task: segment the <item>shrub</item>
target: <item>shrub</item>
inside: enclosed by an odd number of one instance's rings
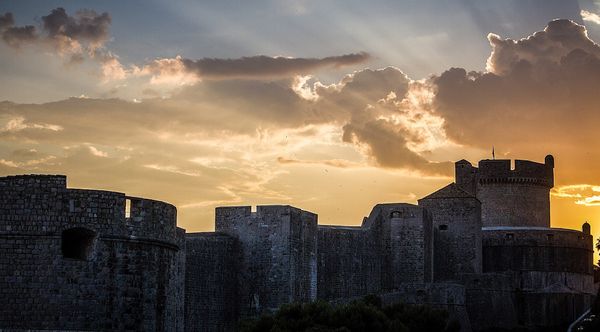
[[[315,332],[357,332],[367,331],[372,332],[376,331],[391,332],[437,332],[456,332],[460,330],[460,324],[456,321],[449,320],[449,315],[445,310],[435,309],[427,306],[399,304],[388,306],[383,306],[379,297],[370,295],[360,300],[341,305],[332,305],[323,301],[304,304],[290,304],[282,306],[279,310],[271,315],[265,315],[257,319],[244,321],[240,326],[240,330],[244,332],[261,332],[265,331],[280,332],[310,331]]]

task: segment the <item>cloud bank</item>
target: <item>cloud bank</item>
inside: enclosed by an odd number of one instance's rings
[[[600,121],[600,47],[589,38],[584,27],[568,20],[555,20],[542,30],[516,41],[493,34],[488,35],[491,49],[486,72],[476,72],[461,68],[452,68],[423,80],[414,80],[395,67],[355,70],[333,83],[323,83],[314,74],[321,69],[357,65],[369,59],[369,54],[360,53],[320,58],[295,58],[256,56],[233,59],[190,59],[182,57],[155,59],[139,66],[125,67],[104,48],[107,42],[110,16],[84,11],[72,17],[61,11],[53,11],[44,22],[43,33],[33,28],[32,41],[16,38],[12,45],[43,42],[57,45],[56,38],[87,45],[81,53],[103,60],[106,75],[124,80],[149,77],[153,85],[168,84],[180,86],[164,99],[155,89],[145,88],[144,99],[133,102],[116,99],[92,99],[76,98],[37,105],[0,103],[0,169],[3,173],[69,170],[84,177],[83,170],[108,174],[111,182],[150,188],[142,182],[150,178],[156,192],[176,178],[176,188],[182,196],[205,197],[211,202],[238,202],[260,197],[281,201],[289,200],[285,184],[273,185],[293,168],[332,168],[347,174],[362,174],[367,169],[428,179],[452,176],[452,160],[462,159],[466,150],[476,151],[475,158],[485,157],[493,145],[499,155],[539,159],[549,152],[561,159],[575,162],[560,166],[562,183],[600,183],[600,175],[593,172],[600,164],[600,154],[595,152],[594,143],[600,140],[598,125]],[[596,205],[595,185],[589,185],[587,196],[573,197],[586,206]],[[4,34],[15,26],[11,14],[0,16],[0,31]],[[207,206],[207,202],[182,199],[181,204],[188,206]],[[575,189],[563,189],[554,196],[576,195]]]
[[[227,79],[266,79],[281,78],[310,73],[325,67],[339,68],[366,62],[371,56],[364,52],[318,58],[298,58],[261,55],[230,59],[213,58],[191,59],[180,56],[155,59],[143,64],[132,64],[128,66],[121,63],[118,56],[106,48],[112,16],[105,12],[100,14],[90,9],[79,10],[71,17],[63,7],[53,9],[48,15],[40,17],[42,23],[39,28],[33,25],[15,26],[13,14],[8,12],[0,16],[0,33],[4,42],[12,48],[19,49],[26,45],[33,45],[45,48],[49,48],[72,63],[82,62],[86,57],[98,61],[101,65],[100,72],[103,82],[123,80],[130,77],[150,76],[150,84],[188,85],[193,84],[202,79],[222,80]]]

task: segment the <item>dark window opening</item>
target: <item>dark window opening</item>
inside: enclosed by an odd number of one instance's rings
[[[448,225],[443,224],[438,226],[439,230],[446,230],[448,229]]]
[[[514,239],[514,234],[512,233],[507,233],[506,235],[506,239],[510,240]]]
[[[63,257],[68,258],[82,260],[87,260],[91,253],[96,234],[94,231],[84,228],[72,228],[62,232],[61,241],[61,248]]]
[[[554,234],[547,234],[547,236],[548,240],[552,240],[554,238]]]
[[[402,217],[402,213],[399,211],[392,211],[391,214],[391,218],[400,218]]]

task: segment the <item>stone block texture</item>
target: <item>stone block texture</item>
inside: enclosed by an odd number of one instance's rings
[[[317,215],[289,206],[258,206],[256,212],[251,212],[251,206],[216,208],[216,231],[238,239],[240,245],[241,263],[238,278],[239,292],[238,303],[241,317],[249,317],[275,310],[284,303],[299,302],[308,302],[316,299],[317,289]]]
[[[239,290],[237,278],[241,262],[239,242],[236,238],[224,234],[212,233],[188,233],[186,239],[185,311],[185,331],[234,331],[239,315],[238,295]]]
[[[434,244],[434,280],[438,281],[445,280],[456,280],[463,273],[482,273],[482,243],[481,234],[482,230],[481,213],[481,203],[474,196],[463,190],[457,185],[453,183],[419,200],[419,206],[428,211],[432,215]]]
[[[481,203],[483,226],[527,226],[550,227],[550,203],[549,192],[554,184],[553,174],[554,160],[552,156],[548,155],[544,164],[525,160],[515,160],[515,168],[511,169],[511,160],[481,160],[477,168],[472,166],[468,161],[462,160],[456,163],[456,182],[461,188],[475,196]]]
[[[65,176],[15,176],[0,178],[0,298],[4,304],[0,308],[0,329],[110,330],[183,330],[183,280],[184,262],[180,254],[185,248],[183,232],[176,228],[176,208],[167,203],[130,197],[115,192],[67,189]],[[131,215],[126,217],[126,200],[130,200]]]

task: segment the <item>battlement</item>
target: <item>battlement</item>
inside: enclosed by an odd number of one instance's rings
[[[553,187],[554,178],[553,175],[553,168],[554,166],[553,157],[550,155],[546,157],[546,163],[541,163],[525,160],[515,160],[515,168],[511,169],[511,160],[482,160],[479,162],[478,177],[480,184],[495,183],[523,183],[540,185],[549,187]]]
[[[254,220],[261,220],[265,221],[272,220],[278,220],[282,217],[289,216],[293,214],[309,216],[309,220],[318,218],[316,214],[288,205],[260,205],[256,207],[256,211],[252,212],[252,206],[235,206],[217,207],[215,210],[215,217],[218,229],[220,223],[235,222],[245,221],[246,222],[250,222]]]
[[[23,188],[21,189],[30,188],[47,189],[64,190],[67,186],[67,180],[65,175],[56,175],[34,174],[28,175],[19,175],[0,177],[0,189],[9,188]]]
[[[66,187],[66,175],[21,175],[0,178],[0,198],[3,208],[0,212],[0,232],[24,234],[59,234],[65,229],[77,227],[88,229],[102,236],[113,238],[140,238],[175,243],[177,238],[176,223],[176,208],[171,204],[154,200],[127,196],[122,193],[102,190],[72,189]]]
[[[476,184],[483,185],[497,183],[514,183],[535,185],[539,185],[551,188],[554,184],[553,167],[554,169],[554,160],[553,156],[547,155],[544,163],[540,163],[527,160],[515,160],[515,167],[511,170],[511,160],[505,159],[486,159],[479,161],[478,167],[472,166],[468,161],[464,160],[459,161],[455,163],[456,173],[456,182],[469,192],[474,193]]]
[[[514,169],[511,169],[511,161],[506,159],[499,160],[489,159],[479,161],[478,167],[474,167],[471,163],[465,160],[461,160],[455,163],[456,179],[456,184],[463,190],[476,197],[482,204],[482,220],[484,226],[531,226],[548,227],[550,223],[550,209],[549,190],[554,186],[554,159],[552,155],[546,155],[544,163],[540,163],[526,160],[515,160]]]

